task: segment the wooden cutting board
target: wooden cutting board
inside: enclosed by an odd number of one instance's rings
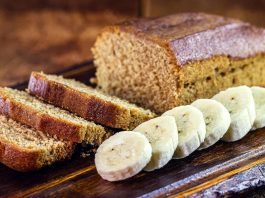
[[[102,180],[96,171],[94,164],[94,156],[92,155],[86,158],[81,158],[79,154],[75,154],[71,160],[59,163],[36,172],[26,173],[20,173],[12,170],[0,164],[0,196],[3,197],[134,197],[138,196],[147,197],[170,196],[190,196],[216,185],[230,178],[234,175],[240,173],[265,162],[265,129],[261,129],[249,133],[246,137],[237,142],[231,143],[218,142],[217,144],[203,151],[197,151],[187,158],[180,160],[173,160],[162,169],[152,172],[142,172],[136,176],[128,180],[112,183]],[[74,66],[61,73],[66,77],[72,77],[89,84],[89,78],[95,75],[95,70],[91,61],[86,63]],[[27,82],[14,86],[19,89],[25,89]]]

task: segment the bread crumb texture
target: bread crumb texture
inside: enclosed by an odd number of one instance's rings
[[[174,107],[179,105],[188,104],[199,98],[210,98],[221,90],[225,89],[232,86],[245,85],[251,86],[256,85],[265,86],[264,70],[265,62],[265,29],[254,27],[246,23],[221,17],[203,14],[187,14],[172,15],[162,18],[135,20],[127,22],[106,28],[98,37],[92,50],[94,57],[94,62],[97,68],[96,76],[97,76],[98,87],[108,94],[115,95],[142,106],[150,109],[157,113],[161,113]]]
[[[70,142],[57,139],[50,136],[40,131],[35,130],[19,123],[13,120],[1,115],[0,118],[0,124],[1,128],[0,133],[0,161],[4,164],[16,170],[21,171],[28,171],[35,170],[58,161],[70,158],[74,149],[74,144]]]
[[[56,137],[75,142],[79,142],[86,141],[95,144],[100,144],[107,137],[109,132],[106,131],[105,128],[92,122],[90,122],[72,114],[67,111],[58,108],[52,105],[43,102],[23,91],[7,88],[0,88],[0,102],[2,107],[0,112],[5,115],[17,121],[30,126],[36,129]]]
[[[46,101],[61,107],[70,111],[84,118],[109,127],[121,129],[132,129],[141,123],[156,116],[150,110],[146,110],[133,104],[119,98],[105,94],[101,91],[88,86],[82,83],[72,79],[66,79],[61,76],[51,75],[47,75],[43,73],[33,72],[31,78],[28,89],[30,93]]]

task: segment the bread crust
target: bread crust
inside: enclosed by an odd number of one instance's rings
[[[82,126],[74,125],[71,123],[63,121],[41,113],[29,107],[15,101],[5,96],[1,89],[0,92],[0,113],[14,120],[22,123],[49,134],[53,136],[56,136],[61,138],[73,142],[80,142],[85,139],[81,132],[83,130]]]
[[[70,111],[84,118],[109,127],[115,128],[128,129],[130,125],[130,111],[117,105],[113,103],[104,101],[104,100],[94,96],[90,96],[77,91],[69,87],[62,84],[57,83],[48,79],[43,75],[36,72],[32,72],[29,83],[28,89],[29,93],[36,96],[57,106],[61,107]]]
[[[75,147],[75,144],[74,144],[70,142],[65,142],[64,148],[56,148],[54,152],[54,155],[56,155],[55,160],[51,162],[44,162],[45,160],[45,156],[42,150],[33,150],[21,147],[15,144],[9,142],[2,139],[0,139],[0,162],[13,169],[17,171],[24,172],[34,171],[39,169],[43,167],[62,160],[70,159]]]
[[[25,149],[20,148],[14,144],[11,144],[7,142],[2,139],[0,139],[0,162],[13,169],[19,171],[24,172],[33,171],[38,169],[41,168],[41,164],[39,163],[39,159],[41,155],[39,151],[35,150],[31,150]]]
[[[228,56],[232,59],[247,58],[261,53],[265,53],[265,29],[252,26],[248,23],[239,20],[213,15],[201,13],[182,13],[156,18],[145,18],[127,21],[112,26],[106,27],[102,34],[105,32],[113,32],[117,33],[122,32],[126,32],[136,36],[136,37],[156,43],[167,50],[168,52],[176,61],[177,66],[181,68],[191,61],[198,61],[222,55]],[[251,43],[247,42],[251,39]],[[97,37],[100,39],[101,35]]]

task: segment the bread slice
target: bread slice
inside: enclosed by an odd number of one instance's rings
[[[35,130],[19,123],[0,114],[0,162],[13,169],[19,171],[24,171],[22,172],[37,170],[44,166],[49,165],[55,162],[70,158],[73,152],[74,148],[74,144],[68,141],[61,141],[47,135],[40,131]]]
[[[49,134],[55,136],[64,140],[68,140],[74,142],[80,142],[85,141],[92,144],[99,144],[112,134],[111,132],[103,127],[92,122],[87,121],[82,118],[76,116],[64,110],[55,107],[49,104],[44,103],[40,100],[31,96],[26,92],[8,88],[0,88],[0,114],[6,115],[14,120],[22,123]]]
[[[29,83],[28,89],[29,93],[42,99],[50,103],[68,110],[84,118],[109,127],[122,129],[127,130],[133,129],[141,123],[156,116],[152,112],[136,106],[118,98],[106,95],[99,91],[87,86],[80,82],[70,79],[66,79],[61,76],[51,75],[47,75],[43,73],[36,72],[32,72]]]
[[[265,61],[265,29],[252,26],[249,24],[236,20],[218,16],[201,13],[181,13],[178,14],[156,18],[139,19],[125,22],[105,28],[99,36],[92,50],[94,57],[94,62],[97,68],[96,74],[98,85],[104,92],[123,98],[159,113],[163,112],[176,106],[190,103],[198,98],[209,98],[220,91],[232,86],[245,85],[265,85],[265,71],[264,67]]]

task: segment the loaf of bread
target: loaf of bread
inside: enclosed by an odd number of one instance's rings
[[[29,171],[37,170],[44,166],[49,165],[55,162],[70,158],[73,152],[74,148],[74,144],[70,142],[58,140],[47,135],[42,132],[32,129],[24,125],[18,123],[4,116],[0,115],[0,162],[11,168],[15,170],[24,172]]]
[[[151,111],[143,109],[118,98],[107,95],[80,82],[70,79],[66,79],[61,76],[51,75],[47,75],[43,73],[32,72],[29,83],[28,88],[29,93],[56,106],[58,106],[76,114],[86,119],[109,127],[122,129],[129,130],[134,128],[143,122],[154,117],[154,115]]]
[[[7,116],[14,120],[56,137],[66,140],[74,142],[80,142],[84,141],[89,143],[98,145],[108,137],[111,135],[111,131],[103,127],[92,122],[87,121],[82,118],[76,116],[66,111],[45,103],[31,96],[26,92],[8,88],[0,88],[0,114]]]
[[[160,18],[135,20],[108,27],[99,35],[92,50],[94,55],[94,62],[97,68],[96,76],[97,76],[98,87],[108,94],[115,95],[141,105],[154,111],[160,113],[179,105],[190,103],[198,98],[209,98],[221,90],[231,86],[242,85],[265,85],[265,30],[237,20],[211,15],[200,13],[183,13]]]

